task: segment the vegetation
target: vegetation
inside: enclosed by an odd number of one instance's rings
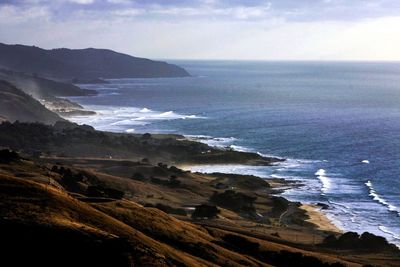
[[[196,205],[195,210],[192,214],[192,218],[198,219],[196,218],[206,218],[211,219],[217,217],[220,211],[218,210],[216,206],[215,206],[204,204],[198,206],[197,207]]]
[[[251,215],[254,215],[256,211],[254,204],[256,197],[250,196],[240,192],[236,192],[233,190],[227,190],[222,193],[214,192],[209,201],[217,205],[234,211]]]
[[[2,149],[4,150],[0,150],[0,163],[8,163],[18,161],[22,158],[16,152],[8,150],[9,149]]]
[[[331,235],[327,236],[323,241],[322,246],[337,249],[345,249],[343,250],[353,249],[369,251],[378,251],[387,250],[396,251],[397,249],[395,245],[389,244],[385,238],[366,232],[360,235],[354,232],[346,232],[338,237]]]

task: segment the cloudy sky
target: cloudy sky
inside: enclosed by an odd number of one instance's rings
[[[75,48],[97,47],[108,48],[133,55],[152,58],[191,59],[237,59],[280,60],[400,60],[400,0],[394,0],[191,0],[4,0],[0,0],[0,42],[34,45],[46,48],[64,47]]]

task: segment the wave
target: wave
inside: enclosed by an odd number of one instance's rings
[[[381,231],[392,236],[395,239],[400,240],[400,234],[397,234],[390,230],[386,227],[381,225],[381,226],[378,227],[380,231]]]
[[[146,108],[142,108],[139,112],[143,113],[147,113],[153,111],[150,109]]]
[[[373,197],[373,200],[377,201],[377,202],[386,207],[387,207],[388,211],[393,212],[395,212],[399,217],[400,215],[400,210],[395,206],[387,202],[387,200],[386,200],[378,194],[374,188],[372,182],[370,181],[368,181],[364,184],[368,187],[369,191],[369,196]]]
[[[368,164],[371,162],[368,160],[362,160],[361,163]]]
[[[152,110],[148,108],[123,107],[113,106],[108,106],[93,105],[89,106],[85,106],[85,109],[96,111],[97,115],[89,116],[75,116],[68,119],[79,124],[88,124],[99,130],[103,130],[117,132],[125,132],[128,130],[132,129],[132,126],[143,126],[156,121],[187,119],[195,119],[206,118],[195,115],[190,115],[180,114],[173,111],[169,111],[163,112]]]
[[[327,193],[330,189],[331,187],[331,183],[330,179],[326,176],[326,171],[323,169],[319,169],[315,174],[322,184],[322,186],[321,190],[322,194],[323,194]]]
[[[186,135],[184,136],[190,140],[197,141],[206,144],[210,146],[219,148],[232,149],[237,150],[234,148],[239,148],[239,146],[237,146],[233,145],[234,142],[238,140],[234,137],[214,137],[206,135]]]

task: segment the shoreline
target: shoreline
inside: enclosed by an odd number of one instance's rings
[[[317,230],[341,234],[345,232],[344,230],[335,225],[333,221],[329,218],[327,214],[323,212],[322,208],[315,204],[300,202],[300,206],[298,208],[301,210],[303,210],[308,218],[303,221],[308,222],[315,226]],[[270,185],[272,190],[276,193],[273,194],[284,198],[291,202],[291,200],[284,196],[281,196],[284,191],[289,189],[294,186],[293,181],[289,181],[283,178],[279,179],[269,179],[258,177],[264,180]],[[192,171],[190,167],[195,165],[184,164],[180,165],[176,166],[186,171]],[[201,174],[212,175],[212,172],[209,173],[199,172]]]
[[[340,228],[334,224],[333,220],[329,219],[327,214],[322,210],[314,203],[306,203],[301,202],[301,206],[300,209],[304,210],[310,218],[306,221],[312,223],[321,230],[328,231],[332,231],[338,233],[342,233],[346,231]],[[206,144],[219,150],[225,150],[218,146],[214,146],[206,142],[202,142],[202,140],[198,140],[197,136],[190,137],[183,134],[185,140],[198,143]],[[199,163],[200,165],[227,164],[227,162],[216,162],[207,162]],[[194,164],[190,162],[186,164],[178,165],[176,166],[180,167],[185,168]],[[284,188],[277,188],[279,194],[288,189],[289,188],[285,186]],[[232,147],[227,147],[227,149],[234,151],[241,152],[245,152],[236,149]],[[258,166],[267,166],[271,164],[260,163]],[[257,166],[252,163],[256,162],[249,162],[245,165]],[[164,134],[152,133],[152,135],[167,135],[169,134]],[[122,131],[121,134],[129,134],[129,132]],[[277,157],[273,157],[278,160],[278,164],[281,158]],[[67,115],[66,119],[70,121],[70,117]],[[230,165],[237,165],[237,162],[234,162]],[[257,152],[249,152],[247,153],[257,154]],[[284,181],[292,182],[291,181],[283,178]],[[262,157],[269,158],[273,158],[272,156]],[[140,134],[139,132],[135,132],[135,134]],[[210,137],[213,138],[219,138],[217,137]],[[214,160],[213,158],[208,160]],[[381,233],[377,235],[383,235]],[[284,198],[287,199],[286,195]],[[94,113],[90,115],[95,115]]]
[[[301,202],[299,209],[303,210],[309,218],[304,220],[306,222],[312,223],[318,230],[337,233],[343,233],[344,231],[335,225],[321,209],[317,205],[306,203]],[[275,179],[268,179],[262,178],[272,185],[273,190],[279,195],[290,187],[291,182],[283,178],[278,181]],[[183,139],[193,142],[209,145],[209,146],[219,150],[231,150],[239,152],[243,152],[230,147],[222,148],[224,147],[210,145],[198,138],[193,136],[181,135],[185,137]],[[196,164],[177,164],[177,167],[187,171],[191,171],[190,167]],[[273,157],[280,160],[276,163],[287,160],[277,157]],[[225,165],[237,165],[237,163],[229,163]],[[155,135],[165,135],[161,133],[152,133]],[[63,117],[68,120],[69,116]],[[207,174],[208,173],[199,172],[203,174]],[[246,152],[249,153],[257,153],[255,152]],[[127,133],[121,132],[125,135]],[[140,134],[139,132],[134,134]],[[204,165],[210,165],[209,163]],[[211,138],[217,138],[215,137],[210,137]],[[290,200],[285,197],[285,199]]]
[[[309,218],[309,219],[304,220],[315,225],[316,225],[319,230],[333,232],[340,233],[344,233],[345,231],[336,226],[321,209],[321,208],[316,205],[310,204],[301,203],[301,205],[299,208],[305,211]]]

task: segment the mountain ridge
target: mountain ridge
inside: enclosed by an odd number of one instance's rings
[[[161,61],[156,61],[144,58],[136,57],[114,51],[113,50],[92,48],[79,49],[57,48],[48,50],[33,46],[29,46],[18,44],[11,45],[0,43],[0,67],[12,70],[38,74],[43,77],[63,80],[82,79],[93,79],[102,78],[106,79],[119,78],[150,78],[173,77],[186,77],[191,75],[186,70],[178,66]]]

